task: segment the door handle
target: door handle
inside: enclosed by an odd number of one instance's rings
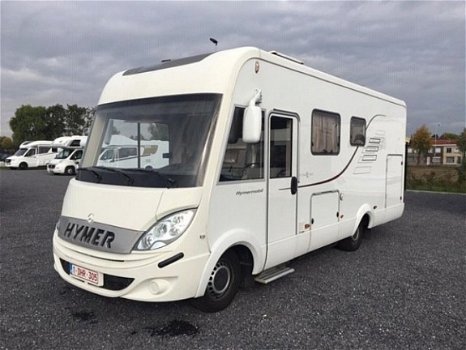
[[[298,187],[298,182],[297,177],[293,176],[291,179],[291,194],[293,195],[297,193]]]

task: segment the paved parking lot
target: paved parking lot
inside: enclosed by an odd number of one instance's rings
[[[466,335],[466,196],[408,192],[406,196],[406,211],[402,219],[373,229],[357,252],[343,252],[330,247],[309,254],[289,263],[297,272],[266,286],[257,284],[241,291],[228,309],[216,314],[204,314],[191,307],[189,302],[153,304],[100,297],[72,287],[61,280],[52,265],[52,233],[59,214],[69,177],[49,176],[45,170],[13,171],[0,169],[0,349],[120,349],[209,348],[386,349],[465,349]]]

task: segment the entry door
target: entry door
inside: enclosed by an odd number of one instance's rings
[[[293,117],[274,114],[269,118],[269,150],[268,221],[268,250],[267,265],[288,260],[287,255],[294,253],[294,237],[297,232],[296,216],[297,208],[297,164],[298,124],[297,119]]]

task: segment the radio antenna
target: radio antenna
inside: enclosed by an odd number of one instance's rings
[[[218,41],[214,38],[210,38],[210,40],[215,46],[217,49]]]

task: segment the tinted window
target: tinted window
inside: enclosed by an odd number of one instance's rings
[[[292,119],[280,117],[272,117],[270,120],[270,178],[291,177],[292,161]]]
[[[366,123],[365,119],[360,118],[356,117],[352,117],[351,119],[350,132],[350,144],[354,146],[363,146],[365,145]]]
[[[339,114],[318,110],[314,110],[312,114],[312,128],[311,147],[311,151],[313,154],[324,155],[335,155],[339,153],[340,143],[340,116]]]
[[[263,134],[263,130],[264,124],[262,119],[262,131],[260,140],[257,144],[244,143],[242,139],[242,135],[244,108],[237,107],[234,111],[233,119],[230,130],[227,147],[225,152],[220,179],[220,181],[227,181],[244,180],[259,179],[263,178],[264,170],[263,151],[264,147]]]
[[[50,149],[50,147],[44,146],[39,146],[39,154],[48,153]]]

